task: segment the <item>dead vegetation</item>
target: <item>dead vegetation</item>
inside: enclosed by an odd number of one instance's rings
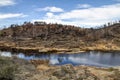
[[[16,51],[25,51],[42,52],[54,53],[55,52],[76,52],[93,50],[114,51],[120,51],[120,22],[112,24],[110,23],[107,24],[109,25],[105,25],[98,28],[82,28],[69,25],[55,24],[46,24],[45,21],[43,25],[43,23],[35,22],[34,24],[29,22],[26,22],[22,25],[12,25],[8,28],[4,29],[0,31],[0,45],[2,50],[4,48],[2,47],[7,47],[7,49],[12,49]]]

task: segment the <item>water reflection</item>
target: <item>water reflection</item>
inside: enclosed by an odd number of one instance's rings
[[[4,52],[0,52],[0,56],[4,56],[9,57],[15,56],[19,58],[21,58],[27,60],[36,59],[49,60],[51,65],[61,65],[66,64],[81,65],[91,65],[98,66],[107,67],[116,66],[120,66],[120,53],[110,53],[96,52],[92,51],[90,52],[86,52],[78,54],[34,54],[36,53],[32,54],[26,55],[22,53],[18,53]]]
[[[11,57],[12,57],[12,54],[9,52],[0,52],[0,56]]]

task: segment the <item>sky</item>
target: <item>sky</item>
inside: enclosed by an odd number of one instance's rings
[[[35,21],[44,21],[48,23],[56,23],[72,25],[83,27],[93,27],[100,26],[108,22],[116,21],[120,20],[120,0],[0,0],[0,28],[7,27],[12,24],[21,24],[25,22],[26,21],[34,22]]]

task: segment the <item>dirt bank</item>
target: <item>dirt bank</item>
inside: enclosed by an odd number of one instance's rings
[[[120,51],[120,47],[116,45],[112,44],[108,44],[107,42],[105,43],[106,42],[102,43],[97,43],[89,45],[82,45],[79,47],[70,48],[68,47],[70,46],[66,47],[63,45],[61,48],[59,45],[53,46],[45,46],[46,43],[50,43],[49,42],[45,42],[45,43],[38,41],[39,42],[32,40],[30,41],[15,41],[17,42],[11,41],[0,41],[0,50],[5,51],[17,52],[30,53],[78,53],[86,51],[97,51],[112,52],[118,52]]]

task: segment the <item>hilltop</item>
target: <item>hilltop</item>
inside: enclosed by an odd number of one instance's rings
[[[27,22],[23,22],[25,23],[21,25],[13,24],[11,26],[0,31],[0,46],[1,50],[5,50],[20,51],[46,52],[69,52],[67,53],[74,52],[72,53],[76,52],[92,50],[109,51],[120,51],[120,22],[114,23],[109,23],[100,27],[94,28],[82,28],[70,25],[54,24],[48,24],[45,22],[33,22],[35,23]]]

